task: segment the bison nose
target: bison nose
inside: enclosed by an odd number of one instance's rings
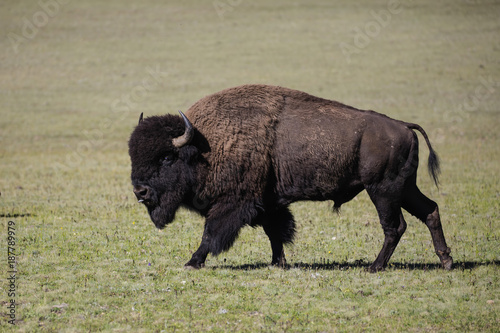
[[[133,190],[139,202],[141,203],[151,198],[152,189],[148,186],[138,185],[140,186],[135,186]]]

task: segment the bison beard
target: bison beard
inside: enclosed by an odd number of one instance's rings
[[[179,207],[180,203],[176,204],[172,204],[165,200],[166,194],[164,194],[158,205],[152,206],[146,206],[151,219],[155,225],[159,229],[163,229],[165,226],[173,221],[175,217],[176,209]]]
[[[334,101],[318,98],[299,91],[279,87],[260,85],[247,85],[228,89],[201,99],[180,117],[171,115],[141,118],[129,141],[129,152],[132,164],[132,182],[137,199],[146,205],[152,221],[160,229],[173,220],[176,211],[181,205],[198,212],[205,217],[205,226],[201,244],[185,267],[192,268],[203,267],[208,253],[215,255],[230,249],[243,226],[262,226],[270,240],[272,251],[272,265],[286,266],[283,245],[292,242],[295,234],[295,222],[288,208],[291,203],[300,200],[333,200],[336,210],[363,190],[367,191],[377,210],[385,237],[383,246],[377,258],[370,268],[372,272],[384,270],[406,227],[401,207],[425,223],[431,234],[435,250],[444,268],[451,269],[452,259],[444,237],[437,204],[421,193],[416,184],[418,160],[418,139],[414,129],[422,134],[429,149],[428,170],[437,184],[439,161],[424,130],[420,126],[392,119],[376,112],[359,110]]]

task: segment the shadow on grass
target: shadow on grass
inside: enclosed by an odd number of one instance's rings
[[[285,269],[290,269],[294,268],[316,270],[340,270],[357,269],[361,268],[368,269],[372,263],[361,260],[351,262],[343,262],[339,263],[335,262],[306,263],[300,262],[286,265]],[[441,263],[412,263],[390,262],[388,268],[385,270],[415,270],[428,271],[442,269]],[[468,270],[483,266],[496,266],[500,265],[500,260],[492,260],[494,261],[478,262],[470,261],[454,262],[452,270]],[[255,270],[265,268],[270,266],[269,263],[261,263],[238,265],[221,265],[211,267],[214,269],[227,269],[247,271],[248,270]]]

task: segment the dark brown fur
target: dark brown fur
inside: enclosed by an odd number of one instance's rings
[[[173,147],[170,141],[184,132],[181,117],[167,116],[145,119],[132,134],[129,145],[132,162],[132,180],[139,198],[147,197],[147,205],[153,221],[160,228],[171,221],[180,204],[196,210],[206,217],[205,230],[201,245],[186,266],[197,268],[203,266],[208,253],[216,254],[229,249],[244,225],[262,225],[271,241],[274,264],[284,265],[283,243],[293,242],[295,223],[287,207],[290,203],[300,200],[334,200],[336,209],[366,188],[377,209],[385,235],[385,245],[370,270],[377,271],[385,267],[406,227],[400,207],[404,208],[427,224],[431,232],[438,255],[446,268],[450,268],[452,262],[443,234],[436,204],[421,193],[416,186],[416,174],[418,163],[418,140],[413,128],[422,133],[429,148],[429,170],[437,183],[438,158],[421,126],[395,120],[375,112],[360,110],[298,91],[280,87],[261,85],[247,85],[228,89],[201,99],[185,113],[195,129],[194,139],[188,144],[180,148]],[[172,162],[167,167],[154,161],[164,155],[173,155]]]

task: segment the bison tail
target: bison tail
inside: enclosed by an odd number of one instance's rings
[[[428,144],[429,146],[430,151],[428,159],[428,169],[429,173],[432,177],[437,187],[438,186],[439,188],[439,180],[438,178],[441,171],[440,168],[440,163],[439,158],[435,151],[431,148],[430,144]]]
[[[439,187],[439,179],[438,179],[440,172],[440,163],[439,158],[437,154],[434,150],[426,133],[422,127],[416,124],[409,123],[405,123],[408,128],[414,130],[418,130],[423,136],[427,144],[429,150],[428,165],[428,171],[434,182]]]

